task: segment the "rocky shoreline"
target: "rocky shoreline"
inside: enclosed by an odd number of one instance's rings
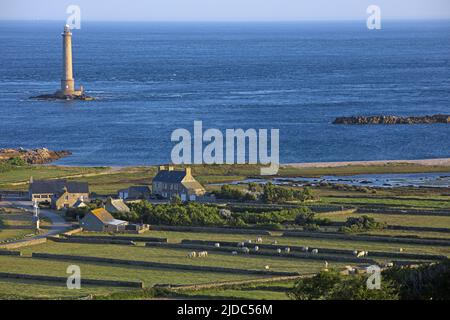
[[[387,124],[432,124],[439,123],[450,124],[450,115],[433,115],[406,117],[395,116],[389,115],[382,115],[380,116],[363,116],[343,117],[339,117],[334,120],[332,124],[357,125]]]
[[[0,162],[5,161],[16,158],[20,158],[29,164],[47,164],[65,157],[72,155],[73,154],[69,151],[64,150],[60,151],[55,151],[49,150],[45,148],[31,149],[27,149],[20,148],[16,149],[0,149]]]

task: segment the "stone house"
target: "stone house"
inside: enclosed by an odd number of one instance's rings
[[[127,228],[128,222],[126,221],[115,219],[108,211],[103,208],[99,208],[91,211],[84,216],[80,221],[80,227],[87,231],[108,232],[122,232]]]
[[[153,178],[152,185],[153,194],[160,196],[167,199],[171,199],[176,196],[179,196],[182,201],[195,201],[199,197],[205,195],[205,190],[201,184],[192,177],[191,168],[187,168],[183,170],[174,170],[174,168],[170,166],[168,167],[160,166],[157,175]]]
[[[126,213],[130,212],[130,210],[128,206],[126,205],[122,199],[116,199],[108,198],[106,202],[105,207],[106,210],[111,213],[115,213],[126,212]]]
[[[42,180],[34,181],[30,178],[29,191],[29,199],[38,203],[47,201],[51,203],[53,208],[58,209],[73,207],[76,203],[88,201],[89,199],[89,187],[88,183],[63,180],[59,179],[55,180]]]
[[[121,199],[126,200],[149,199],[151,195],[151,190],[149,186],[132,186],[126,189],[122,189],[118,191],[118,197]]]

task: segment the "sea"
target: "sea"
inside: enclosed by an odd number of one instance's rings
[[[29,97],[53,92],[60,87],[63,21],[0,21],[0,148],[32,148],[45,147],[56,150],[69,150],[74,154],[55,163],[63,165],[96,166],[122,166],[145,165],[170,162],[172,148],[171,133],[180,128],[192,131],[194,121],[203,121],[203,128],[232,129],[280,129],[280,159],[282,163],[450,158],[450,124],[348,126],[331,124],[336,117],[359,115],[387,115],[412,116],[450,113],[450,21],[383,21],[382,30],[368,30],[364,21],[291,22],[252,23],[176,22],[81,22],[81,29],[73,30],[73,57],[76,86],[82,85],[95,101],[36,101]]]

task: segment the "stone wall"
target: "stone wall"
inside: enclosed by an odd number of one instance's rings
[[[0,245],[0,249],[5,249],[9,250],[14,249],[35,245],[41,244],[46,242],[48,240],[45,238],[39,238],[37,239],[26,240],[10,243],[6,244],[2,244]]]
[[[313,238],[328,239],[336,239],[356,241],[373,242],[385,242],[389,243],[410,244],[430,245],[432,246],[436,245],[443,246],[450,246],[450,240],[439,239],[421,238],[420,237],[414,238],[387,236],[354,235],[334,233],[328,233],[297,231],[287,231],[283,233],[283,237]]]
[[[293,276],[300,275],[296,272],[282,272],[263,270],[242,269],[210,266],[199,266],[179,264],[162,263],[147,261],[123,260],[119,259],[85,256],[64,255],[43,253],[33,253],[32,257],[41,259],[78,261],[100,263],[137,266],[150,268],[161,269],[184,270],[191,271],[210,272],[238,274],[260,275],[271,276]]]
[[[266,235],[271,235],[271,232],[266,230],[250,229],[241,228],[241,229],[234,228],[218,227],[201,227],[179,226],[156,226],[152,225],[149,230],[162,231],[168,231],[191,232],[198,232],[211,233],[234,234],[243,234]]]
[[[81,278],[81,285],[85,284],[90,285],[100,286],[117,287],[125,287],[140,288],[144,288],[144,282],[123,281],[109,280],[93,279],[89,279]],[[13,279],[31,280],[36,281],[50,282],[67,283],[67,277],[46,276],[42,275],[18,274],[14,273],[8,273],[0,272],[0,278]]]

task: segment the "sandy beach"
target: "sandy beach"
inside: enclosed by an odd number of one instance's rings
[[[321,168],[332,167],[355,166],[387,165],[392,164],[413,164],[427,166],[450,166],[450,158],[441,158],[439,159],[432,159],[410,160],[389,160],[367,161],[358,161],[336,162],[323,162],[301,163],[296,163],[284,164],[283,166],[287,167],[306,168]]]

